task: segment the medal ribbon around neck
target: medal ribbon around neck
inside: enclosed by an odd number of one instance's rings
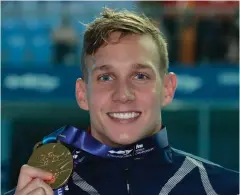
[[[89,132],[82,130],[77,129],[76,127],[70,126],[65,126],[49,135],[44,138],[42,142],[35,145],[33,153],[28,161],[28,165],[42,169],[51,172],[54,176],[54,180],[52,183],[48,183],[53,190],[58,189],[62,187],[66,184],[72,173],[74,166],[74,162],[71,151],[62,143],[70,145],[76,148],[91,154],[97,156],[104,158],[108,158],[117,159],[127,158],[139,155],[153,151],[155,149],[155,145],[152,139],[154,136],[143,140],[137,143],[126,146],[119,148],[115,148],[105,145],[101,143],[93,137]]]

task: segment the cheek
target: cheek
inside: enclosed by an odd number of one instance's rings
[[[161,103],[163,95],[160,87],[156,88],[155,87],[152,91],[152,95],[155,101],[156,102]]]
[[[161,92],[161,88],[158,86],[155,85],[150,87],[150,86],[143,91],[142,92],[142,97],[144,97],[144,101],[145,99],[147,105],[158,106],[155,104],[160,104],[161,97],[162,93]]]
[[[110,95],[109,90],[108,88],[100,87],[93,86],[89,92],[89,102],[91,106],[89,106],[95,109],[99,109],[97,110],[102,109],[100,110],[104,109],[105,105],[109,103],[110,101]]]
[[[156,84],[154,88],[152,88],[152,91],[153,95],[156,99],[156,101],[157,101],[161,104],[162,101],[164,96],[164,88],[162,84],[161,79],[159,79]]]
[[[149,100],[151,100],[147,102],[149,102],[149,106],[155,113],[155,111],[160,109],[161,104],[161,100],[160,93],[158,90],[154,89],[149,93],[151,96],[150,98],[149,96]]]

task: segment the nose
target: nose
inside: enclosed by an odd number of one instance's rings
[[[129,85],[130,85],[129,83],[125,82],[120,82],[115,86],[115,90],[113,94],[113,101],[122,103],[126,103],[126,102],[135,100],[135,95],[133,91]]]

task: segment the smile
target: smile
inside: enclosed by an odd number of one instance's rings
[[[141,113],[142,112],[112,112],[108,113],[109,116],[114,119],[127,120],[131,119],[135,119],[139,117]]]

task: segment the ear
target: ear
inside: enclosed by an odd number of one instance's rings
[[[163,96],[164,95],[162,103],[162,106],[165,106],[171,103],[174,97],[175,91],[176,91],[177,83],[177,79],[175,74],[171,72],[169,73],[168,74],[164,76],[163,83],[164,88],[164,92]]]
[[[87,92],[86,83],[80,78],[78,78],[76,82],[76,89],[75,89],[77,104],[78,102],[79,107],[85,110],[89,110],[87,96]]]

